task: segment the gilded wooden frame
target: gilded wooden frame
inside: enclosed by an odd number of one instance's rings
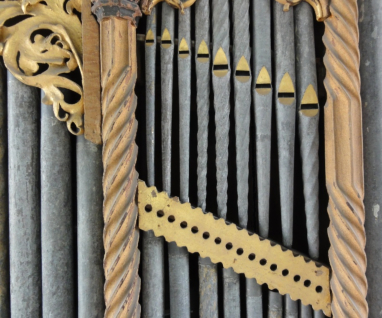
[[[329,195],[329,207],[330,225],[328,230],[331,246],[329,252],[331,268],[332,312],[334,317],[368,317],[365,243],[366,244],[364,225],[365,213],[363,202],[364,192],[363,175],[362,130],[359,64],[358,31],[358,9],[356,0],[308,0],[314,6],[319,20],[325,20],[325,33],[323,39],[327,51],[324,60],[327,73],[325,83],[327,98],[325,113],[326,184]],[[140,316],[140,307],[138,301],[141,280],[138,276],[139,252],[138,248],[137,207],[134,197],[137,189],[137,174],[135,170],[137,151],[135,140],[137,125],[134,114],[136,105],[134,90],[136,75],[136,41],[135,26],[136,20],[141,14],[137,1],[122,0],[108,1],[97,0],[92,7],[100,22],[101,54],[101,85],[90,86],[96,90],[102,85],[102,110],[103,120],[101,129],[101,112],[94,109],[93,130],[85,136],[97,144],[103,141],[104,183],[104,202],[105,285],[106,317],[116,317],[120,315]],[[76,10],[81,12],[81,3],[76,0],[65,2],[61,0],[0,1],[0,52],[9,71],[21,81],[44,90],[46,98],[45,102],[53,106],[57,118],[68,123],[68,129],[75,134],[83,133],[82,116],[84,112],[82,87],[58,75],[72,71],[78,66],[82,73],[83,53],[81,43],[81,27],[74,17]],[[76,105],[67,105],[57,87],[64,87],[72,90],[82,97]],[[46,62],[50,72],[39,74],[38,62]],[[280,0],[286,9],[301,2],[294,0]],[[24,17],[21,22],[9,26],[5,23],[16,16]],[[52,33],[46,36],[34,32],[42,25]],[[184,9],[181,1],[172,1],[174,6]],[[145,1],[146,11],[152,7]],[[85,135],[86,131],[86,115],[85,111]],[[97,66],[97,61],[90,65]],[[59,112],[64,109],[64,116]]]

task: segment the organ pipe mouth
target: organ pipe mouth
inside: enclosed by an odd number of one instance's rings
[[[278,92],[278,99],[281,104],[286,105],[291,105],[295,99],[295,91],[294,87],[293,82],[289,74],[290,73],[285,73],[280,83],[280,84]]]
[[[155,42],[154,34],[153,33],[151,29],[149,29],[146,35],[145,42],[146,46],[152,46]]]
[[[317,115],[319,111],[319,107],[317,95],[315,90],[312,84],[310,84],[305,91],[301,102],[300,109],[301,114],[302,114],[308,117],[313,117]]]
[[[166,49],[171,47],[172,43],[172,41],[171,36],[167,28],[165,28],[163,32],[161,40],[161,44],[162,48]]]
[[[190,53],[189,51],[189,47],[185,38],[182,38],[182,39],[179,45],[179,57],[184,59],[185,58],[189,57]]]
[[[239,61],[236,68],[235,74],[235,78],[242,83],[245,83],[249,81],[251,77],[250,69],[247,61],[245,57],[243,56],[242,56]]]
[[[271,83],[271,79],[268,71],[264,65],[260,71],[256,81],[255,90],[258,94],[262,95],[266,95],[270,93],[272,88]]]
[[[201,63],[207,63],[209,60],[209,51],[208,46],[204,40],[200,43],[197,53],[197,61]]]
[[[213,74],[218,77],[223,77],[227,74],[229,70],[228,61],[225,53],[221,46],[217,52],[214,60],[213,67]]]

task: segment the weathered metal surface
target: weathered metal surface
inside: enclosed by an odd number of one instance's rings
[[[250,67],[251,52],[250,47],[249,18],[249,0],[243,0],[241,1],[233,1],[233,10],[232,14],[233,26],[233,62],[234,72],[233,76],[234,90],[235,137],[236,139],[236,167],[238,218],[240,227],[246,228],[248,224],[248,203],[249,181],[249,156],[250,150],[249,146],[251,110],[251,91],[252,79]],[[247,280],[246,285],[246,306],[249,313],[259,310],[253,300],[258,288],[255,283]]]
[[[162,5],[161,38],[161,50],[160,54],[161,68],[161,135],[162,145],[161,143],[162,162],[162,184],[163,188],[166,192],[171,193],[171,153],[172,131],[172,116],[173,94],[173,69],[174,47],[174,37],[175,39],[174,30],[174,10],[164,2]]]
[[[319,159],[318,155],[319,145],[319,107],[317,93],[317,79],[313,21],[314,23],[313,11],[308,3],[302,3],[294,9],[295,24],[296,58],[296,84],[298,116],[298,123],[300,143],[300,150],[302,161],[303,187],[304,193],[307,234],[309,253],[310,257],[317,260],[319,256]],[[301,305],[300,310],[300,316],[306,318],[312,317],[313,313],[310,306]],[[322,312],[315,312],[315,318],[323,316]]]
[[[157,35],[157,9],[154,8],[150,16],[147,17],[145,44],[145,69],[146,91],[146,143],[148,184],[151,186],[155,184],[155,106],[156,96],[155,92],[156,88],[156,69]]]
[[[252,3],[253,22],[252,27],[253,47],[252,45],[253,79],[253,85],[252,90],[254,107],[255,129],[256,155],[257,198],[259,234],[263,237],[268,237],[269,229],[270,178],[271,168],[271,130],[272,108],[273,89],[271,80],[272,72],[271,33],[271,4],[269,1],[255,0]],[[253,316],[257,315],[263,311],[262,294],[262,287],[253,281],[251,291],[247,289],[247,302],[250,296],[254,303],[252,312],[247,305],[247,312],[249,316]]]
[[[219,217],[226,218],[227,213],[228,185],[228,156],[229,136],[230,120],[229,122],[230,110],[230,80],[231,74],[229,44],[230,44],[230,38],[229,3],[228,0],[212,0],[212,24],[213,50],[212,59],[213,63],[212,72],[212,80],[214,95],[215,121],[216,130],[215,134],[216,142],[216,161],[217,197],[218,213]],[[223,269],[224,317],[240,317],[240,285],[239,276],[230,269]]]
[[[186,10],[183,17],[178,10],[178,44],[177,48],[178,52],[178,76],[179,98],[179,144],[180,184],[180,200],[183,202],[188,202],[189,196],[189,158],[190,136],[190,109],[191,87],[191,42],[190,23],[191,11]],[[188,250],[183,247],[179,247],[171,241],[168,246],[169,268],[170,292],[170,309],[171,317],[178,318],[183,318],[190,317],[190,290]],[[167,92],[173,95],[173,88]],[[170,13],[169,17],[173,19],[174,15]],[[166,76],[173,76],[167,73]],[[172,126],[170,122],[170,130]]]
[[[102,318],[105,310],[103,291],[104,282],[103,263],[103,256],[104,254],[102,236],[103,229],[102,206],[103,199],[102,188],[102,175],[103,171],[102,162],[102,147],[94,144],[81,136],[76,137],[76,174],[77,196],[77,259],[78,277],[77,281],[78,287],[78,317]]]
[[[283,244],[288,247],[292,247],[293,239],[293,220],[294,178],[295,129],[296,110],[295,89],[295,61],[294,32],[293,9],[288,12],[283,12],[281,5],[275,4],[273,17],[275,38],[274,42],[275,50],[275,67],[276,87],[275,91],[276,107],[277,137],[279,172],[280,196],[281,218]],[[289,317],[298,317],[298,303],[294,302],[287,296],[285,303],[285,314]]]
[[[234,72],[233,76],[234,80],[234,103],[235,125],[236,151],[236,170],[238,205],[239,226],[246,228],[248,221],[248,198],[249,176],[249,142],[250,128],[251,88],[251,74],[249,65],[251,56],[250,50],[249,23],[249,0],[233,1],[233,10],[232,14],[233,22],[233,62]]]
[[[166,3],[162,3],[161,50],[161,85],[162,107],[161,123],[162,143],[162,165],[163,189],[171,194],[171,165],[172,151],[171,147],[172,137],[173,87],[173,71],[175,40],[175,10]],[[169,270],[170,282],[169,286],[170,292],[170,311],[172,317],[189,317],[190,312],[188,268],[185,273],[180,266],[184,265],[188,266],[188,257],[185,262],[186,254],[185,250],[180,251],[175,244],[170,243],[168,247]]]
[[[166,192],[158,193],[155,187],[147,187],[144,182],[140,180],[138,187],[139,225],[142,230],[153,230],[156,236],[164,236],[166,241],[173,242],[180,246],[184,246],[192,253],[197,252],[203,257],[210,257],[213,263],[221,262],[225,268],[238,273],[244,273],[247,278],[255,278],[260,284],[267,283],[270,289],[276,288],[283,294],[287,293],[295,300],[300,298],[305,305],[311,304],[315,309],[321,309],[330,316],[330,309],[329,268],[316,263],[311,260],[266,239],[262,239],[257,235],[239,228],[234,224],[228,224],[223,218],[217,219],[210,213],[204,214],[200,208],[192,208],[189,203],[182,203],[176,198],[169,198]]]
[[[29,87],[22,83],[9,72],[7,80],[8,86],[8,169],[9,209],[9,235],[10,257],[10,281],[11,317],[40,317],[42,313],[41,284],[41,250],[40,211],[40,176],[39,172],[40,156],[39,119],[40,97],[39,90],[33,87]]]
[[[359,69],[358,26],[358,12],[357,1],[332,0],[330,8],[331,15],[325,22],[325,33],[323,39],[326,49],[324,60],[326,71],[325,87],[327,92],[327,102],[325,108],[325,129],[326,183],[329,196],[329,204],[328,211],[331,222],[328,231],[331,247],[329,251],[329,260],[332,268],[331,283],[331,288],[333,296],[332,309],[334,317],[368,317],[368,308],[366,297],[367,292],[365,242],[366,243],[364,226],[365,214],[363,203],[364,190],[363,181],[362,126]]]
[[[382,311],[382,294],[381,290],[382,282],[382,278],[380,274],[382,270],[382,219],[381,215],[382,197],[382,163],[381,159],[382,147],[382,132],[381,128],[382,112],[382,57],[381,53],[382,47],[382,37],[380,31],[382,28],[382,2],[377,0],[363,1],[365,0],[359,0],[360,15],[359,19],[361,64],[360,65],[362,106],[363,130],[365,182],[365,200],[364,198],[366,216],[365,220],[366,238],[367,236],[366,252],[368,261],[366,274],[368,281],[368,290],[367,299],[369,307],[369,317],[378,317]]]
[[[252,48],[253,74],[253,94],[256,132],[256,149],[258,205],[258,212],[259,232],[261,236],[268,237],[269,229],[269,209],[270,187],[271,140],[272,94],[273,89],[271,79],[272,74],[271,45],[271,2],[259,0],[253,0],[253,6],[254,22],[252,31],[254,44]]]
[[[81,5],[80,1],[50,0],[40,0],[28,2],[21,1],[0,1],[1,53],[8,70],[19,80],[25,84],[40,88],[45,92],[44,103],[52,106],[55,115],[58,120],[66,122],[68,130],[73,134],[78,135],[83,133],[82,120],[84,112],[83,108],[82,87],[68,78],[60,75],[77,71],[82,75],[82,56],[81,23],[75,11],[81,12]],[[77,95],[78,99],[72,103],[65,100],[63,89],[68,90]]]
[[[209,45],[210,41],[210,9],[208,1],[197,1],[195,5],[195,58],[196,80],[197,116],[198,120],[197,145],[198,156],[197,159],[197,183],[198,205],[204,212],[206,210],[207,184],[208,139],[208,131],[210,104],[210,80],[211,54]],[[202,318],[218,318],[218,287],[217,266],[211,262],[210,258],[199,258],[199,316]]]
[[[141,299],[142,305],[142,317],[163,317],[164,313],[164,288],[165,284],[164,279],[164,242],[163,238],[156,238],[152,231],[142,232],[142,295]],[[145,67],[146,89],[146,139],[147,167],[148,185],[155,185],[155,101],[156,79],[156,56],[157,40],[156,36],[157,32],[157,10],[155,7],[147,18],[145,42]]]
[[[100,24],[102,65],[101,70],[102,96],[102,111],[103,117],[102,128],[103,150],[102,155],[104,171],[103,184],[104,202],[103,206],[104,224],[104,241],[105,255],[104,259],[105,285],[104,293],[106,306],[105,317],[139,317],[141,309],[138,301],[140,289],[140,280],[138,273],[140,254],[138,248],[139,232],[136,225],[138,211],[135,199],[137,184],[137,174],[135,167],[138,149],[135,143],[135,137],[137,129],[137,122],[135,118],[135,112],[137,101],[134,91],[137,73],[136,54],[136,17],[140,15],[139,8],[135,2],[129,2],[127,10],[123,4],[96,2],[94,8]]]
[[[276,292],[269,291],[269,296],[268,314],[268,318],[283,318],[283,300],[281,296]]]
[[[3,63],[0,61],[0,317],[6,318],[10,317],[10,302],[9,294],[10,290],[9,281],[9,254],[8,209],[8,192],[7,181],[8,177],[7,154],[7,126],[6,122],[7,118],[7,109],[6,111],[7,103],[7,89],[6,80],[7,82],[6,72]]]
[[[82,1],[81,10],[82,32],[83,64],[83,88],[84,110],[84,134],[86,139],[96,144],[102,144],[101,131],[101,122],[102,118],[101,113],[101,91],[100,68],[100,49],[99,26],[94,16],[91,12],[91,1]]]
[[[43,316],[65,317],[74,315],[74,264],[73,223],[71,162],[71,153],[70,136],[66,129],[65,124],[58,121],[54,116],[53,109],[41,103],[41,147],[40,151],[41,163],[41,237],[42,281],[42,310]],[[43,101],[44,93],[40,96]]]

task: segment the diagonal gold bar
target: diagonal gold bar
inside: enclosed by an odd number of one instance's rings
[[[331,313],[331,298],[329,284],[330,269],[317,263],[275,243],[238,227],[234,224],[229,224],[223,218],[217,219],[210,213],[204,214],[200,208],[192,208],[189,203],[180,203],[177,198],[169,198],[166,192],[159,193],[155,187],[147,187],[143,181],[139,181],[138,187],[139,228],[146,231],[153,230],[156,236],[163,236],[169,242],[174,242],[180,247],[184,246],[192,253],[198,252],[201,257],[209,257],[213,263],[222,263],[225,269],[232,267],[236,273],[244,273],[247,278],[255,278],[259,284],[267,284],[270,289],[276,289],[282,294],[289,294],[293,300],[301,299],[302,303],[306,305],[312,305],[315,310],[322,310],[329,317]]]

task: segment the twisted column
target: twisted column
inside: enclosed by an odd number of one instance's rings
[[[92,9],[97,15],[101,30],[101,56],[102,112],[103,116],[102,127],[103,151],[102,155],[104,170],[103,182],[104,202],[103,206],[104,224],[104,241],[105,255],[104,259],[105,285],[104,293],[106,306],[105,317],[140,317],[140,306],[138,302],[140,287],[140,280],[138,272],[140,253],[138,249],[139,232],[136,225],[137,215],[137,206],[135,200],[135,196],[137,185],[137,174],[135,167],[137,156],[137,148],[135,141],[137,122],[135,118],[136,98],[134,91],[137,73],[136,66],[136,47],[135,18],[141,14],[137,2],[123,1],[117,4],[96,2]]]
[[[361,105],[360,92],[359,67],[358,32],[358,9],[356,0],[331,0],[331,17],[326,20],[326,26],[323,40],[327,50],[324,60],[327,71],[325,82],[327,93],[327,103],[325,109],[325,142],[326,164],[326,179],[329,196],[329,206],[328,210],[331,222],[328,230],[331,246],[328,254],[332,269],[331,288],[333,293],[332,310],[334,317],[368,317],[368,306],[366,301],[367,283],[365,274],[366,266],[364,221],[365,217],[363,202],[364,191],[363,178]]]

